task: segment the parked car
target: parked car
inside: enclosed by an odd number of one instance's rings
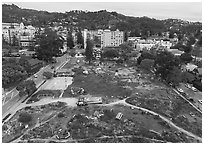
[[[193,98],[189,98],[188,100],[193,103],[194,101],[194,99]]]
[[[187,83],[188,84],[185,84],[186,87],[190,89],[191,87],[191,85]]]
[[[37,78],[38,77],[37,74],[34,74],[34,78]]]
[[[185,92],[181,92],[179,93],[185,97],[187,97],[187,94]]]
[[[200,104],[202,104],[202,100],[198,100]]]
[[[183,89],[179,88],[177,88],[178,91],[183,93],[185,91]]]
[[[192,90],[196,92],[198,90],[194,87],[191,87]]]

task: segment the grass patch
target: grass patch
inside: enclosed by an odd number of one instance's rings
[[[63,97],[70,97],[70,88],[73,87],[80,87],[84,89],[88,94],[95,95],[112,96],[129,96],[131,95],[131,91],[129,89],[123,88],[123,87],[116,84],[111,83],[112,77],[107,75],[108,74],[100,75],[94,74],[90,74],[86,76],[82,74],[80,75],[75,76],[73,83],[65,91],[63,95]]]

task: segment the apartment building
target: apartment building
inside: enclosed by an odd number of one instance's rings
[[[10,44],[18,45],[23,46],[29,46],[33,45],[33,43],[36,31],[36,28],[30,25],[25,27],[23,23],[19,24],[15,23],[2,23],[2,37],[4,40],[5,41]]]
[[[20,27],[20,24],[16,23],[2,23],[2,27],[3,29],[7,29],[12,27],[15,28]]]
[[[2,39],[6,42],[10,44],[16,43],[14,41],[16,40],[14,39],[18,39],[18,30],[14,28],[3,28],[2,31]]]
[[[124,34],[121,30],[120,32],[118,29],[115,31],[105,30],[101,32],[101,47],[116,47],[123,43],[124,43]]]
[[[155,46],[156,46],[157,42],[152,40],[138,39],[133,43],[133,47],[137,49],[135,50],[142,51],[143,49],[147,49],[148,50]]]

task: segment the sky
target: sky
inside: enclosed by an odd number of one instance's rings
[[[162,19],[173,18],[191,21],[197,21],[201,22],[202,20],[202,3],[200,2],[6,2],[6,4],[12,4],[12,3],[22,8],[41,10],[43,10],[51,12],[62,12],[74,10],[79,10],[98,11],[100,10],[115,11],[119,13],[123,14],[127,16],[131,16],[140,17],[145,16],[158,19]]]

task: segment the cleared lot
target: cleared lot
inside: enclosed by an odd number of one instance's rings
[[[41,90],[66,90],[67,87],[72,84],[72,79],[74,78],[70,77],[56,77],[58,78],[54,78],[52,79],[47,81],[41,88]]]

